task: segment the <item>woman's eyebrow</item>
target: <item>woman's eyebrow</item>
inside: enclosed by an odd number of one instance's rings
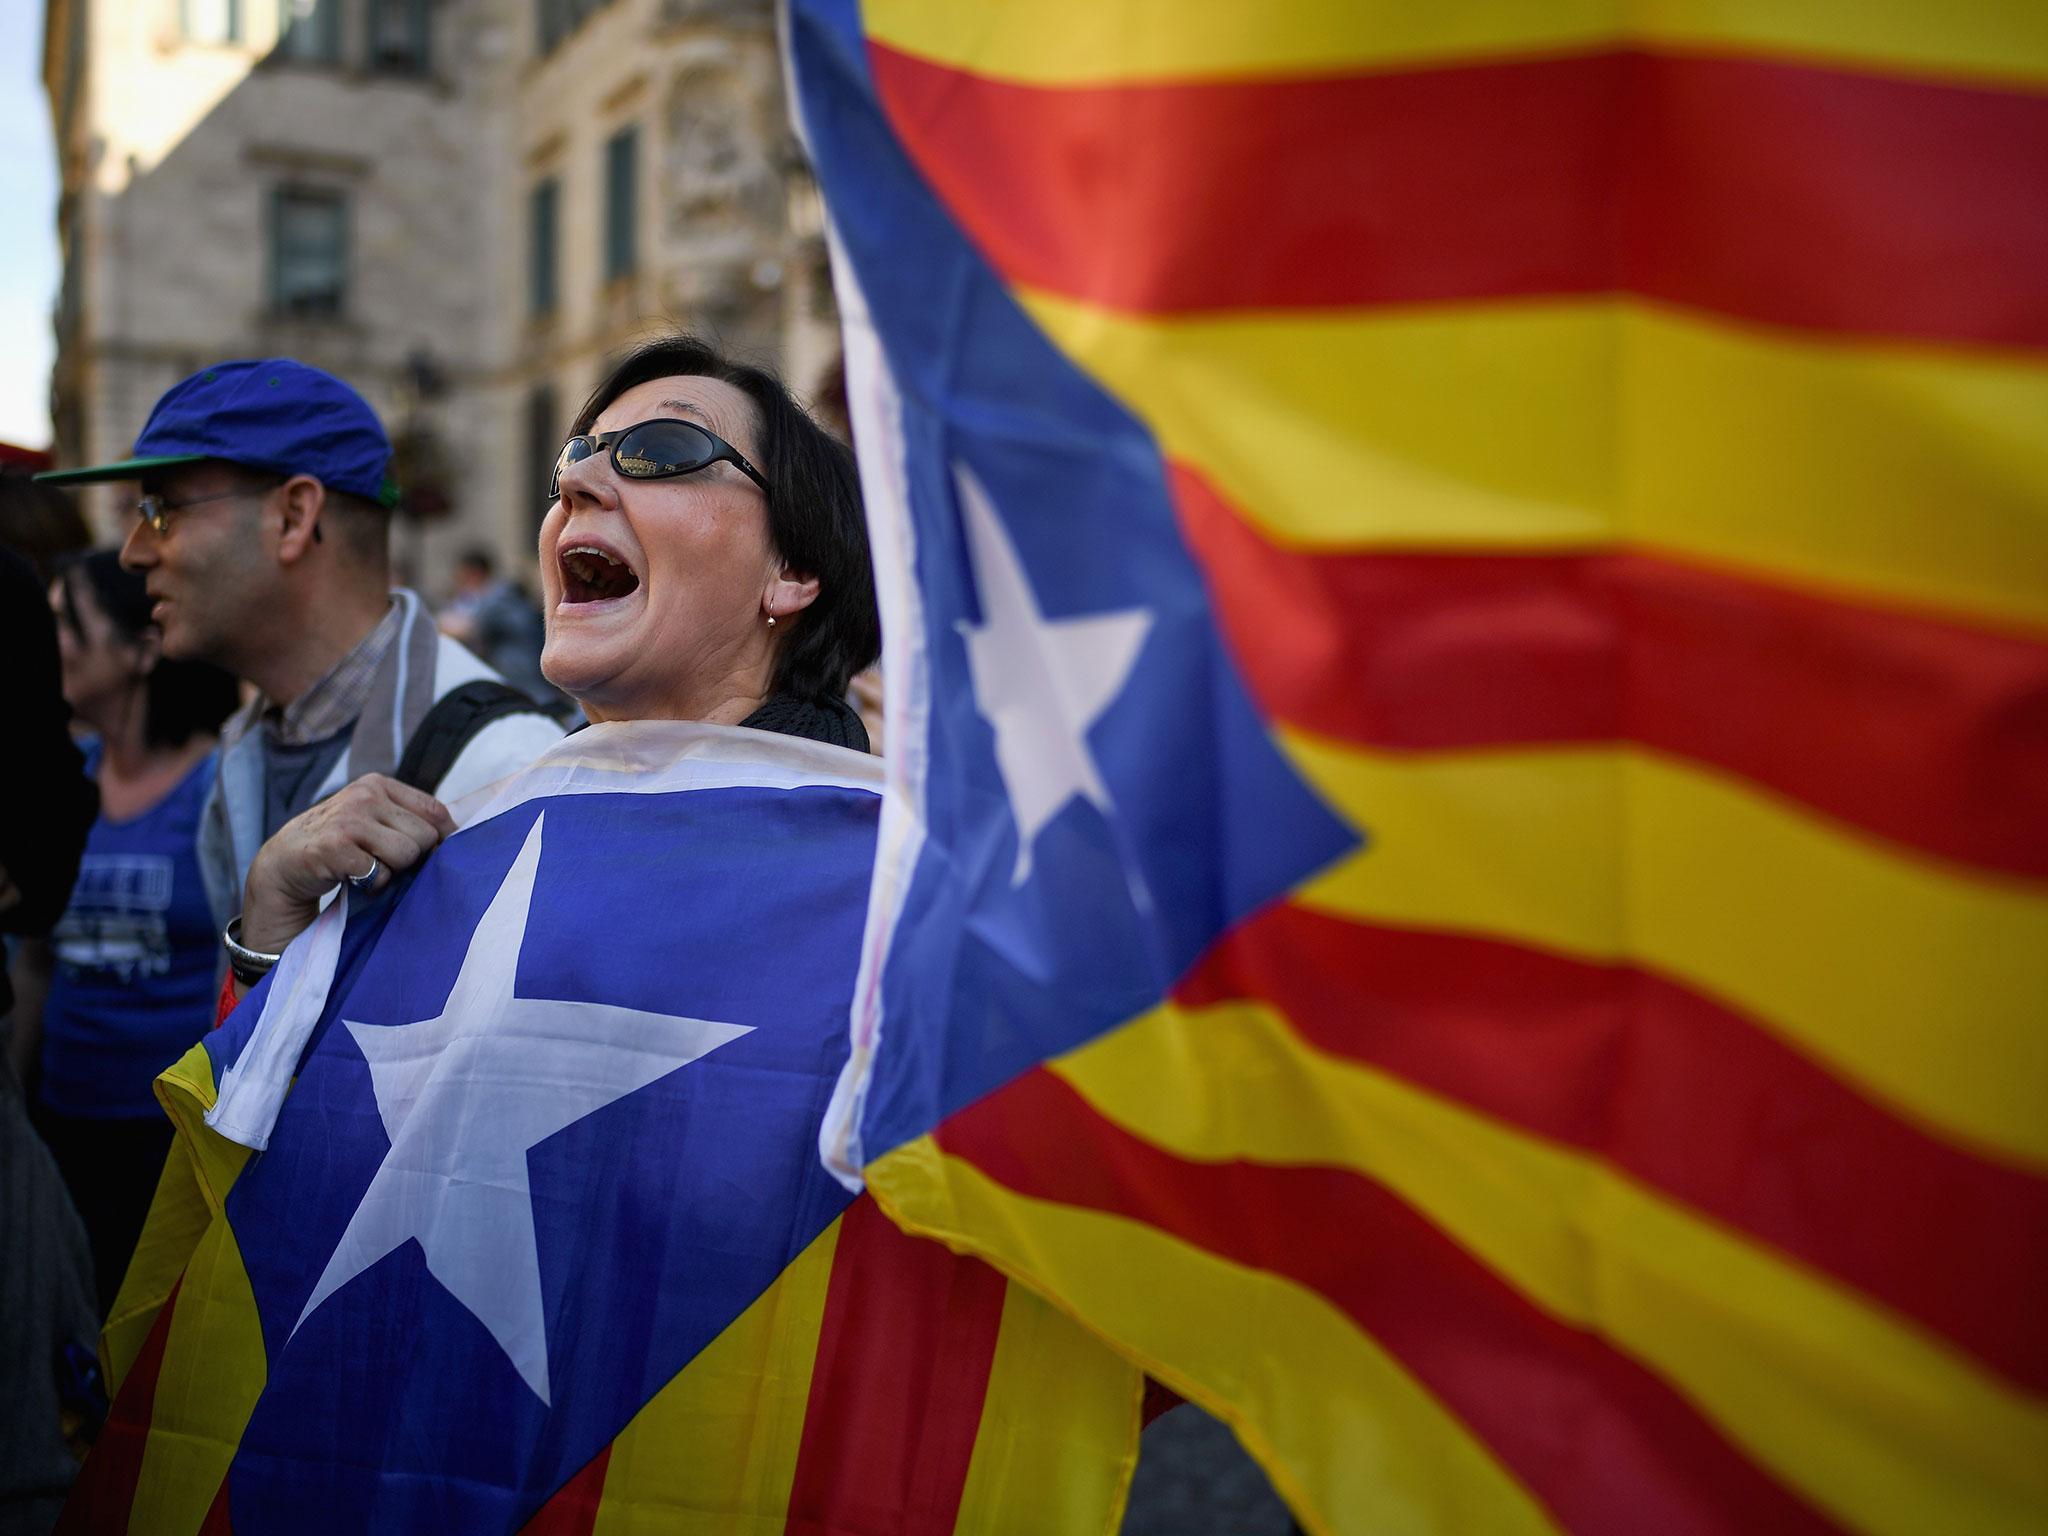
[[[658,402],[659,408],[692,414],[708,421],[709,417],[699,406],[685,401],[665,399]]]

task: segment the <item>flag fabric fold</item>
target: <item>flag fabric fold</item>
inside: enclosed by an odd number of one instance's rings
[[[1056,3],[1024,14],[905,0],[791,0],[791,75],[828,206],[885,627],[891,760],[848,1064],[820,1145],[909,1229],[993,1260],[1234,1427],[1311,1530],[2029,1531],[2048,1518],[2048,1203],[2048,576],[2048,40],[2033,9],[1986,0],[1933,20],[1908,5],[1257,6]]]
[[[180,1135],[104,1342],[116,1406],[65,1516],[81,1531],[795,1531],[1113,1528],[1135,1456],[1140,1377],[1074,1324],[984,1265],[904,1235],[820,1169],[812,1149],[838,1065],[874,849],[877,768],[864,755],[738,728],[657,723],[591,727],[456,813],[463,826],[408,879],[365,907],[334,907],[228,1021],[160,1079],[158,1092]]]

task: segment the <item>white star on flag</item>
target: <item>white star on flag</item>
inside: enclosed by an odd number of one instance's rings
[[[1049,620],[1044,617],[1006,530],[984,487],[965,465],[954,466],[982,619],[978,626],[961,621],[977,709],[995,730],[997,763],[1018,829],[1018,856],[1011,884],[1021,886],[1029,876],[1035,837],[1072,798],[1082,796],[1108,817],[1114,809],[1085,735],[1125,686],[1154,617],[1144,608]]]
[[[429,1272],[484,1325],[543,1404],[551,1401],[540,1273],[526,1161],[529,1149],[576,1121],[750,1031],[751,1027],[601,1004],[520,998],[512,990],[540,856],[544,816],[538,817],[472,938],[445,1006],[433,1019],[384,1027],[343,1021],[368,1062],[378,1110],[391,1145],[302,1311],[294,1332],[327,1297],[411,1238],[420,1242]]]

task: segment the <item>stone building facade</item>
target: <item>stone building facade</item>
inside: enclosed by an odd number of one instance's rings
[[[360,388],[391,427],[410,504],[394,535],[401,572],[434,592],[459,549],[481,542],[513,569],[530,562],[547,464],[576,406],[611,358],[638,337],[673,324],[706,330],[807,388],[829,364],[837,344],[816,199],[787,126],[771,0],[46,0],[44,71],[60,157],[62,269],[52,401],[58,462],[88,462],[125,453],[157,396],[179,377],[218,357],[288,353],[332,370]],[[103,537],[121,533],[126,489],[96,488],[87,509]]]

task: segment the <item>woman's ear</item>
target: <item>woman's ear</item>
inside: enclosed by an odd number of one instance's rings
[[[785,564],[770,584],[763,603],[764,611],[771,619],[786,620],[816,602],[821,585],[815,575],[797,571]]]

